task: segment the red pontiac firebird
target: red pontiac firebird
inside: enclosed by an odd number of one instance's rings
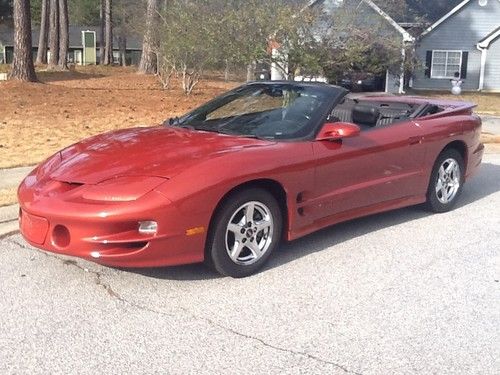
[[[23,236],[32,245],[48,251],[80,257],[115,267],[151,267],[176,265],[206,261],[222,274],[234,277],[244,277],[259,270],[282,240],[292,240],[339,222],[392,209],[423,203],[434,212],[448,211],[455,205],[466,180],[475,173],[481,162],[484,146],[480,143],[481,121],[473,112],[474,104],[421,98],[381,96],[350,100],[345,89],[325,84],[285,82],[256,82],[234,89],[182,117],[170,119],[160,126],[116,131],[86,139],[53,155],[28,175],[19,187],[20,225]]]

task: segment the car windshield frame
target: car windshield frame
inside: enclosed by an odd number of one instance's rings
[[[271,82],[257,82],[244,85],[230,91],[210,101],[179,118],[170,119],[167,124],[196,131],[214,132],[234,136],[263,139],[270,141],[281,141],[286,142],[304,140],[313,138],[335,105],[349,92],[341,87],[325,84],[296,82],[292,81],[275,81]],[[217,111],[241,99],[249,100],[264,94],[283,101],[283,105],[261,111],[238,114],[226,117],[210,118]],[[302,99],[302,105],[307,107],[308,112],[301,110],[298,99]],[[294,112],[298,119],[289,119],[284,117]],[[284,134],[279,130],[290,131]],[[297,123],[300,119],[301,123]]]

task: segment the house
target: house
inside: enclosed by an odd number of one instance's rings
[[[99,60],[99,48],[101,44],[99,38],[100,33],[98,27],[69,26],[69,39],[68,62],[80,65],[89,65],[96,64]],[[8,64],[12,63],[13,55],[13,38],[14,32],[12,24],[5,24],[0,24],[0,63]],[[142,42],[139,37],[132,36],[127,38],[125,57],[127,65],[138,65],[140,61],[142,50]],[[39,28],[32,28],[32,48],[33,58],[36,58],[38,48],[39,32]],[[118,41],[114,39],[113,48],[113,59],[116,64],[120,61],[120,52],[118,46]],[[48,51],[49,56],[51,51]]]
[[[500,92],[500,0],[464,0],[424,31],[419,39],[416,48],[416,55],[421,67],[416,70],[413,77],[412,87],[416,89],[450,90],[450,80],[457,71],[464,82],[462,86],[464,90],[473,91],[477,90],[481,91]]]
[[[405,79],[405,65],[407,58],[407,51],[412,48],[415,41],[414,37],[371,0],[360,0],[354,4],[356,6],[355,11],[358,15],[356,20],[366,27],[366,23],[374,23],[374,29],[391,39],[400,40],[401,54],[400,66],[395,71],[386,71],[385,88],[385,92],[398,93],[404,93]],[[343,5],[343,0],[312,0],[307,4],[305,8],[318,9],[324,14],[328,15],[336,12],[339,7]],[[272,66],[271,73],[272,79],[285,79],[284,75],[276,66]],[[324,80],[320,77],[314,77],[313,80]],[[324,32],[320,25],[317,32]],[[279,53],[275,50],[272,50],[273,55]]]

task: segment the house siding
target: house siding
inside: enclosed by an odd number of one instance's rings
[[[472,0],[463,8],[423,37],[419,42],[416,50],[417,58],[421,65],[425,65],[427,51],[438,50],[459,50],[468,52],[467,76],[464,80],[463,90],[478,90],[481,64],[481,53],[476,47],[477,43],[499,26],[500,14],[500,2],[490,0],[486,6],[480,7],[477,0]],[[429,78],[425,76],[425,66],[421,66],[416,71],[413,78],[413,87],[417,89],[425,89],[446,90],[451,89],[450,79]],[[493,60],[493,53],[489,53],[488,58],[490,66],[490,71],[500,71],[500,59]],[[500,84],[496,88],[500,90]]]
[[[484,90],[491,91],[500,92],[500,38],[498,38],[491,44],[487,54],[487,62],[485,67],[484,84]]]

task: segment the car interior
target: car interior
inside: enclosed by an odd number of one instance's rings
[[[416,104],[393,102],[371,101],[364,101],[356,99],[346,98],[340,104],[335,107],[330,116],[329,121],[334,122],[349,122],[358,125],[362,131],[377,128],[385,127],[400,122],[441,112],[443,109],[436,105],[426,103],[420,104]]]

